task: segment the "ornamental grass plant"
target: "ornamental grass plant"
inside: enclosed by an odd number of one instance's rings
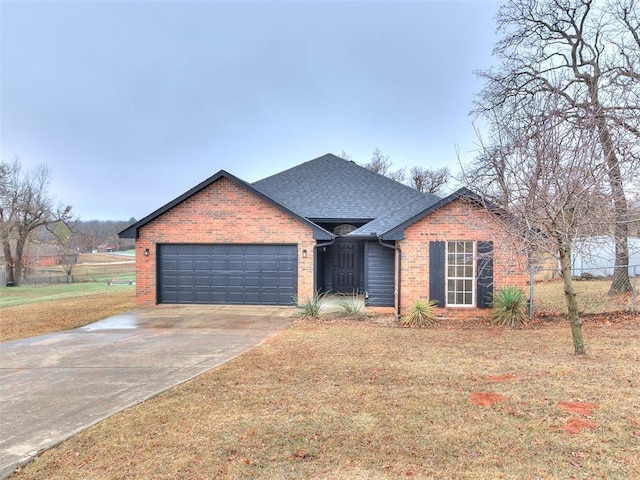
[[[437,301],[428,299],[417,299],[411,306],[407,314],[402,317],[400,323],[405,326],[412,327],[432,327],[437,323],[436,316]]]
[[[528,319],[526,311],[527,309],[527,299],[524,291],[516,287],[508,286],[510,287],[502,287],[493,297],[493,309],[491,313],[491,317],[494,324],[508,327],[516,329],[525,325]]]

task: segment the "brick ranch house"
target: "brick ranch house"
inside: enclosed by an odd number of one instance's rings
[[[400,314],[418,298],[436,299],[446,317],[465,317],[477,315],[490,306],[489,299],[495,287],[526,285],[524,258],[495,220],[500,211],[486,207],[478,196],[464,188],[444,198],[422,193],[339,157],[328,154],[251,184],[222,170],[121,232],[119,237],[136,239],[137,303],[144,306],[165,303],[293,305],[295,297],[304,300],[315,292],[364,293],[371,307],[386,307]]]

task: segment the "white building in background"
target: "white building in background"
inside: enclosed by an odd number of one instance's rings
[[[579,239],[574,243],[572,258],[572,263],[573,267],[572,274],[578,277],[584,274],[589,274],[595,277],[603,277],[613,275],[615,260],[615,248],[613,238],[608,236],[598,236]],[[629,237],[628,241],[629,253],[630,257],[629,264],[629,275],[640,275],[640,238],[636,237]]]

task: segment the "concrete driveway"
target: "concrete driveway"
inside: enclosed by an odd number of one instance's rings
[[[294,313],[293,307],[162,306],[145,309],[138,309],[73,330],[0,344],[0,478],[5,478],[18,466],[44,450],[52,447],[80,431],[128,407],[141,402],[229,360],[257,345],[286,326]]]

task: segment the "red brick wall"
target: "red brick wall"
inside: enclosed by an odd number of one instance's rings
[[[465,240],[493,242],[494,292],[504,286],[516,286],[526,290],[528,275],[525,267],[527,258],[518,253],[516,245],[496,222],[495,217],[485,209],[464,199],[457,199],[428,216],[405,229],[405,239],[399,242],[402,253],[402,270],[401,305],[403,313],[416,299],[429,297],[429,242],[434,241]],[[490,310],[466,307],[442,308],[439,313],[448,318],[473,318],[487,316]]]
[[[161,243],[282,243],[298,245],[298,294],[301,299],[312,295],[314,286],[313,267],[313,259],[315,242],[310,228],[247,190],[223,177],[141,228],[136,243],[136,300],[139,305],[154,305],[156,301],[156,244]],[[143,256],[144,249],[149,248],[149,256]],[[306,259],[302,254],[303,249],[307,251]]]

